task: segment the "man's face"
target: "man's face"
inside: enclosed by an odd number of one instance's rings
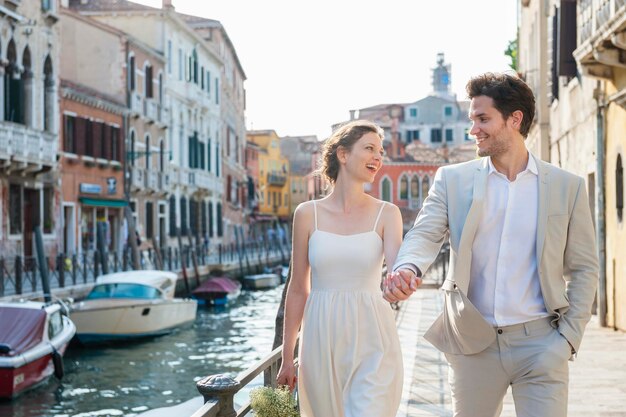
[[[470,104],[469,117],[472,123],[471,129],[469,133],[476,138],[477,152],[478,156],[484,157],[486,156],[497,157],[505,153],[510,149],[512,141],[511,132],[511,128],[498,110],[493,105],[493,98],[486,96],[477,96],[472,99]]]

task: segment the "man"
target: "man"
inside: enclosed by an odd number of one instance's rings
[[[535,101],[531,90],[523,81],[510,75],[487,73],[470,80],[466,87],[471,102],[469,114],[472,124],[471,134],[476,137],[478,160],[439,168],[427,199],[412,229],[407,233],[385,292],[385,298],[390,301],[406,299],[420,283],[420,276],[433,262],[445,238],[449,235],[451,254],[449,273],[442,287],[445,298],[444,311],[427,332],[424,337],[447,355],[455,417],[490,417],[499,415],[507,388],[511,385],[517,414],[521,417],[567,417],[568,361],[579,348],[584,329],[590,317],[598,276],[598,266],[593,225],[583,179],[542,161],[530,154],[524,144],[535,113]]]

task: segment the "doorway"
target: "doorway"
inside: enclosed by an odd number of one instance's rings
[[[24,219],[23,242],[23,253],[26,258],[30,258],[35,254],[33,234],[34,228],[40,224],[40,191],[35,189],[24,188],[23,194],[24,208]]]
[[[63,210],[63,253],[67,256],[75,254],[76,250],[75,241],[75,207],[72,205],[64,205]]]

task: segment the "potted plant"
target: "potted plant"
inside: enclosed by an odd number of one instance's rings
[[[297,400],[286,386],[275,388],[264,386],[253,389],[250,394],[251,405],[256,417],[300,417],[297,405]]]

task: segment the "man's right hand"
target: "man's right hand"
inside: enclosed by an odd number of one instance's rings
[[[421,284],[422,280],[414,274],[411,270],[402,268],[387,275],[385,281],[383,297],[386,301],[393,302],[402,301],[408,299],[417,289]]]

